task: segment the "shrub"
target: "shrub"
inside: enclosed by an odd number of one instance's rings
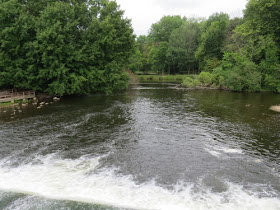
[[[247,91],[251,92],[256,91],[260,91],[261,89],[261,74],[257,71],[257,67],[254,63],[250,62],[245,62],[240,66],[236,66],[229,71],[228,70],[226,81],[226,86],[230,88],[231,90],[236,91]]]
[[[258,70],[258,66],[247,58],[243,57],[236,53],[232,53],[226,52],[223,59],[221,66],[214,69],[212,81],[220,86],[225,86],[234,91],[250,91],[248,92],[257,91],[261,91],[261,81],[262,77],[260,72]]]
[[[201,72],[199,76],[199,80],[201,83],[202,84],[207,86],[211,86],[209,85],[213,84],[213,75],[211,73],[207,72]]]
[[[267,89],[273,92],[277,92],[280,93],[280,80],[271,75],[266,75],[264,80],[265,86]]]
[[[195,79],[195,80],[190,77],[186,77],[183,81],[182,86],[188,88],[193,88],[197,86],[198,84],[199,86],[199,84],[198,80]]]

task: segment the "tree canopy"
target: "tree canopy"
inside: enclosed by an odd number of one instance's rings
[[[201,79],[195,80],[190,76],[186,78],[185,85],[192,87],[200,83],[202,85],[213,85],[217,87],[224,87],[236,91],[255,91],[268,90],[280,93],[280,20],[280,0],[249,0],[244,11],[244,17],[230,19],[229,15],[224,13],[216,13],[212,15],[207,19],[193,19],[177,16],[165,16],[158,22],[152,25],[148,36],[143,39],[143,36],[138,38],[139,45],[138,57],[142,58],[139,65],[137,65],[142,67],[133,69],[147,71],[147,69],[163,74],[197,74],[202,72]]]
[[[135,39],[131,25],[128,19],[123,18],[123,11],[119,7],[115,1],[103,0],[72,0],[50,1],[40,0],[36,1],[26,0],[2,0],[0,7],[0,88],[32,89],[58,95],[91,93],[99,91],[109,93],[116,90],[126,88],[127,77],[124,71],[134,46]]]

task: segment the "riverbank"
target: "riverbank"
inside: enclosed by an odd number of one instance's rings
[[[151,82],[166,83],[164,82],[170,83],[174,83],[178,84],[182,83],[185,77],[189,76],[191,75],[138,75],[136,76],[139,82]],[[194,76],[193,74],[192,76]]]

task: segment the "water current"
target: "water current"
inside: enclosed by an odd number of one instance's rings
[[[97,95],[78,97],[65,97],[60,101],[37,109],[36,105],[5,107],[0,108],[0,209],[10,210],[49,209],[164,209],[172,210],[183,209],[201,210],[206,209],[232,209],[275,210],[280,208],[280,114],[269,110],[270,106],[280,103],[280,95],[265,93],[238,93],[214,90],[174,90],[170,84],[141,84],[132,87],[125,92],[112,95]]]

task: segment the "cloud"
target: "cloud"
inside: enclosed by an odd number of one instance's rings
[[[172,9],[185,8],[189,9],[194,8],[198,8],[200,4],[200,1],[194,0],[163,0],[165,1],[159,0],[155,0],[155,3],[159,5],[165,10]]]
[[[132,24],[135,32],[135,34],[139,35],[143,34],[147,34],[152,24],[158,22],[163,16],[168,15],[179,15],[189,17],[203,17],[207,18],[216,12],[225,12],[231,16],[231,17],[242,16],[242,11],[245,7],[247,0],[116,0],[119,5],[120,5],[121,9],[125,10],[125,16],[132,20]]]

